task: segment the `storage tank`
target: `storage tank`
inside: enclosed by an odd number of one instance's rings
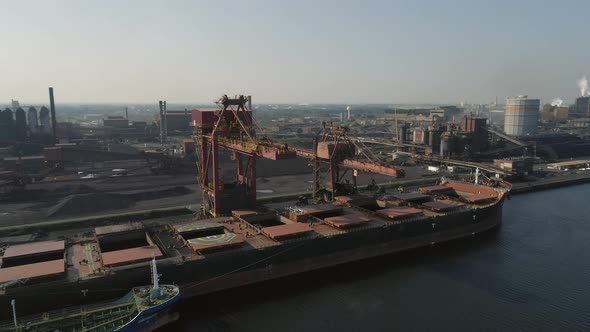
[[[519,97],[508,98],[506,99],[504,130],[507,135],[516,136],[523,136],[537,133],[540,104],[540,100],[528,98],[527,96],[517,96]]]
[[[15,122],[16,140],[20,142],[25,141],[27,136],[27,128],[26,115],[25,111],[21,108],[18,108],[15,113]]]
[[[35,107],[30,107],[28,110],[27,114],[28,126],[30,132],[32,133],[36,133],[38,129],[38,116],[37,111]]]
[[[39,113],[39,119],[40,131],[43,133],[47,133],[47,134],[51,133],[51,126],[50,122],[49,111],[47,108],[43,106],[40,110]]]

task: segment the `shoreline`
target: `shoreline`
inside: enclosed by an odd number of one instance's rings
[[[535,182],[531,182],[513,183],[513,187],[511,191],[510,190],[511,195],[518,195],[532,192],[548,190],[569,186],[577,185],[581,184],[590,183],[590,173],[588,174],[584,174],[580,176],[568,176],[564,178],[557,179],[541,180]]]

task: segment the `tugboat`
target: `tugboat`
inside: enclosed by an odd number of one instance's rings
[[[0,331],[31,332],[49,331],[56,332],[147,332],[161,326],[164,319],[172,305],[180,299],[180,291],[177,285],[160,285],[155,256],[151,263],[151,269],[153,284],[134,288],[127,294],[118,300],[86,306],[74,307],[67,308],[21,318],[17,318],[15,302],[12,300],[13,321],[0,322]]]

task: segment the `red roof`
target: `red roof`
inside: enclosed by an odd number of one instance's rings
[[[34,242],[16,245],[12,245],[7,248],[3,256],[5,258],[11,258],[23,256],[33,255],[43,253],[55,252],[64,251],[65,247],[65,241],[61,240],[62,241],[50,241]]]
[[[158,258],[163,256],[159,248],[155,245],[151,246],[146,246],[120,250],[102,253],[103,265],[106,266],[113,266],[122,265],[146,261],[151,260],[154,256]]]
[[[338,228],[342,228],[349,227],[367,222],[372,220],[368,218],[358,214],[347,214],[339,216],[324,218],[324,222]]]
[[[262,228],[262,232],[272,238],[277,239],[282,237],[300,235],[309,232],[313,231],[309,225],[305,223],[294,223],[292,224],[287,224],[281,225]]]
[[[405,206],[402,206],[398,207],[384,209],[381,209],[376,211],[377,213],[388,217],[388,218],[395,219],[400,219],[406,217],[418,215],[422,214],[422,210],[410,207]]]
[[[65,259],[58,259],[60,260],[55,260],[25,265],[23,265],[5,268],[0,268],[0,282],[5,282],[13,280],[47,277],[65,273]]]

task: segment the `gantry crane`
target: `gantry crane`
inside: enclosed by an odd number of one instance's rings
[[[364,171],[396,177],[404,177],[404,171],[381,162],[361,143],[355,143],[347,137],[350,128],[325,124],[314,143],[314,150],[294,149],[284,144],[276,144],[264,136],[257,137],[257,130],[261,130],[248,107],[248,98],[242,95],[231,98],[225,95],[216,102],[218,110],[194,110],[193,115],[199,172],[199,181],[202,192],[204,210],[214,216],[221,216],[238,209],[254,209],[256,205],[256,156],[274,160],[290,159],[298,156],[310,159],[314,166],[314,200],[331,200],[337,195],[349,193],[348,186],[341,183],[349,168],[354,170],[352,190],[356,188],[356,171]],[[237,176],[233,183],[224,183],[221,178],[219,160],[220,147],[229,150],[237,164]],[[328,173],[327,183],[322,183],[322,173]],[[345,169],[341,174],[340,168]]]
[[[313,196],[316,201],[332,201],[335,196],[349,194],[356,191],[356,177],[359,170],[399,178],[404,176],[405,172],[401,169],[382,162],[365,146],[360,142],[355,142],[348,137],[350,127],[328,124],[324,122],[321,130],[314,141],[314,151],[300,149],[296,150],[298,155],[312,160],[314,172],[314,191]],[[344,179],[349,170],[353,170],[352,182]]]
[[[253,209],[256,205],[256,157],[261,157],[276,160],[296,158],[296,152],[285,144],[275,144],[269,139],[263,136],[257,138],[256,129],[260,129],[247,106],[248,98],[242,95],[231,98],[225,95],[216,102],[220,109],[214,110],[194,110],[194,124],[199,170],[199,180],[202,191],[204,210],[214,216],[227,214],[236,209]],[[232,152],[232,157],[237,163],[237,176],[234,183],[223,183],[220,172],[219,157],[220,148],[224,148]]]

